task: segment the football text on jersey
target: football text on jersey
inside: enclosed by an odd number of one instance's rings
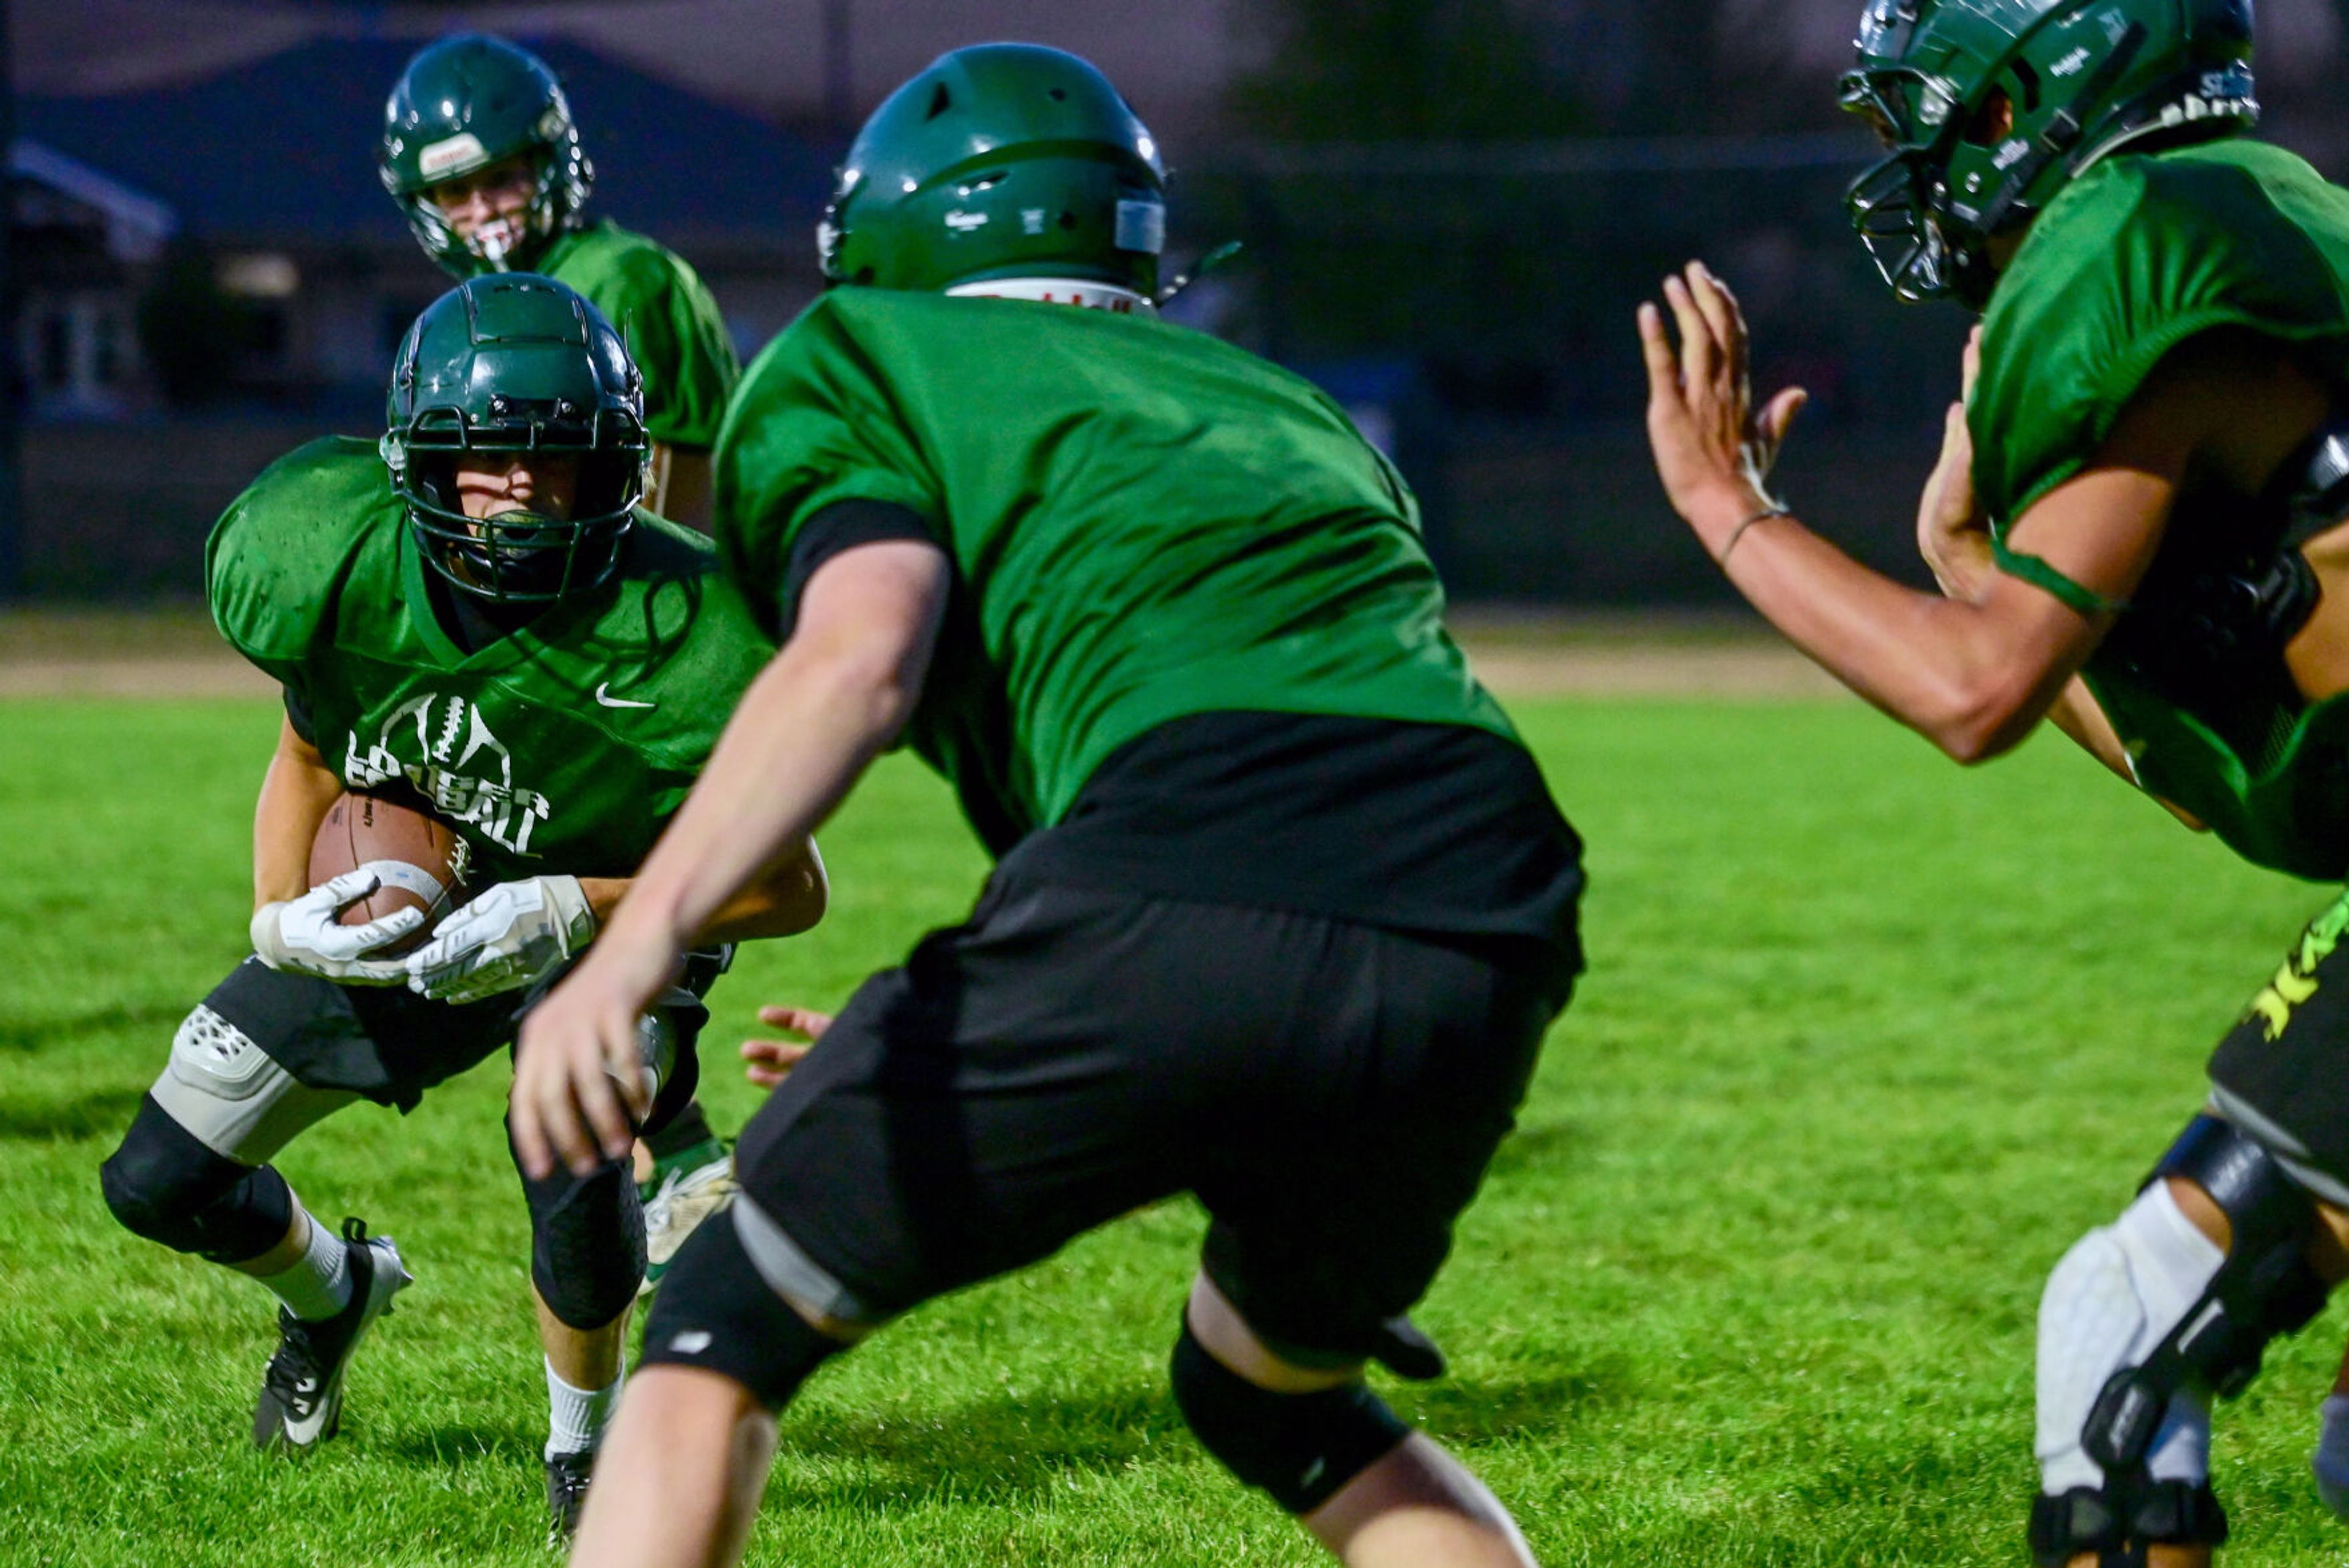
[[[551,803],[543,794],[514,785],[512,754],[491,731],[479,708],[460,696],[425,695],[409,700],[387,717],[374,744],[362,753],[356,730],[349,732],[343,773],[347,788],[361,791],[402,779],[424,797],[433,810],[458,825],[473,827],[512,853],[527,856],[533,826],[551,815]],[[418,756],[404,761],[398,750],[412,738]]]

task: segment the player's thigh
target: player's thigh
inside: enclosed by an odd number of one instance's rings
[[[2275,1153],[2304,1185],[2328,1202],[2349,1208],[2349,893],[2317,917],[2286,953],[2283,962],[2219,1046],[2209,1064],[2214,1108]]]
[[[1155,934],[1147,900],[1048,885],[992,889],[965,925],[927,937],[905,965],[870,979],[742,1133],[736,1161],[746,1199],[737,1227],[777,1287],[816,1311],[852,1321],[886,1316],[937,1294],[1039,1260],[1083,1230],[1185,1184],[1176,1145],[1180,1110],[1164,1094],[1143,982]]]
[[[1513,1126],[1547,1026],[1563,1003],[1572,971],[1548,952],[1527,944],[1451,940],[1354,927],[1321,980],[1327,1010],[1283,1047],[1284,1068],[1269,1102],[1241,1108],[1255,1125],[1224,1141],[1198,1186],[1213,1218],[1202,1262],[1209,1277],[1266,1342],[1307,1362],[1359,1358],[1385,1347],[1385,1322],[1402,1314],[1426,1292],[1449,1253],[1454,1222],[1474,1198],[1495,1152]]]

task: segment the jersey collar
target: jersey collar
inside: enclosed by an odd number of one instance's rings
[[[1119,315],[1155,317],[1155,306],[1148,298],[1131,289],[1097,281],[1062,278],[1008,278],[978,281],[952,285],[944,292],[953,297],[1011,298],[1067,305]]]

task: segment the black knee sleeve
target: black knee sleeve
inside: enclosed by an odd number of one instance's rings
[[[848,1346],[813,1328],[764,1281],[744,1250],[733,1224],[722,1219],[702,1225],[689,1237],[665,1275],[646,1326],[642,1365],[679,1365],[717,1372],[743,1385],[770,1410],[781,1410],[819,1365]]]
[[[145,1097],[121,1144],[101,1167],[101,1190],[109,1211],[131,1233],[182,1253],[225,1264],[241,1263],[264,1254],[285,1239],[292,1222],[295,1202],[285,1181],[272,1167],[250,1168],[220,1156],[181,1125],[150,1095]]]
[[[1214,1357],[1192,1333],[1186,1318],[1171,1357],[1171,1383],[1179,1408],[1200,1443],[1242,1482],[1264,1491],[1292,1515],[1310,1512],[1408,1437],[1412,1430],[1361,1380],[1309,1395],[1266,1391],[1230,1370]]]
[[[591,1330],[610,1323],[632,1302],[647,1265],[646,1245],[639,1201],[627,1161],[608,1161],[583,1179],[560,1167],[545,1180],[522,1179],[533,1228],[532,1277],[541,1298],[559,1320],[574,1329]]]

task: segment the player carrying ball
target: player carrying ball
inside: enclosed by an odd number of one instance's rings
[[[274,463],[224,514],[207,548],[210,601],[224,636],[284,686],[284,722],[255,811],[254,956],[234,969],[181,1024],[168,1063],[101,1174],[109,1207],[135,1233],[257,1277],[284,1305],[253,1428],[257,1445],[305,1449],[336,1433],[351,1352],[409,1277],[390,1239],[316,1222],[269,1161],[294,1137],[357,1099],[411,1110],[423,1094],[513,1041],[517,1021],[605,919],[708,756],[723,713],[770,651],[703,539],[639,509],[647,448],[637,376],[615,331],[583,298],[553,280],[515,273],[463,284],[421,315],[398,352],[382,442],[328,437]],[[523,1182],[550,1400],[549,1505],[559,1533],[575,1519],[594,1449],[617,1394],[625,1326],[646,1258],[638,1202],[625,1159]],[[406,797],[452,823],[471,850],[470,885],[484,889],[406,960],[370,955],[417,930],[421,910],[348,927],[336,915],[378,882],[371,865],[311,889],[306,870],[319,824],[346,788]],[[642,1125],[655,1131],[691,1099],[704,993],[724,965],[715,943],[801,932],[821,918],[826,889],[812,842],[792,839],[696,933],[696,954],[632,1019],[631,1080],[652,1078]]]
[[[631,1055],[632,1022],[713,911],[834,807],[874,755],[901,738],[947,778],[998,864],[969,918],[865,985],[743,1133],[738,1202],[688,1241],[653,1308],[645,1354],[589,1501],[576,1563],[640,1567],[733,1561],[763,1488],[780,1411],[814,1368],[892,1317],[947,1291],[1023,1266],[1142,1202],[1188,1189],[1214,1219],[1172,1357],[1174,1395],[1202,1444],[1351,1563],[1518,1564],[1531,1561],[1508,1514],[1457,1460],[1398,1419],[1363,1381],[1366,1362],[1430,1377],[1442,1360],[1402,1316],[1433,1281],[1577,973],[1578,846],[1529,756],[1441,627],[1442,598],[1402,481],[1319,391],[1236,348],[1154,319],[1164,179],[1154,142],[1106,79],[1057,50],[995,44],[947,55],[885,101],[852,148],[822,240],[832,291],[758,358],[730,411],[717,459],[718,528],[729,571],[783,643],[598,947],[523,1026],[512,1118],[529,1170],[585,1171],[624,1149],[642,1097],[609,1072]]]
[[[427,255],[460,279],[515,269],[552,276],[581,293],[617,328],[643,378],[646,433],[650,444],[646,510],[699,529],[709,523],[709,456],[740,366],[716,304],[692,266],[665,246],[607,221],[590,222],[584,213],[595,176],[564,91],[550,68],[531,53],[498,36],[462,34],[431,44],[410,59],[388,96],[378,170]],[[637,1171],[647,1215],[648,1291],[689,1232],[732,1192],[731,1161],[697,1104],[691,1104],[637,1150]]]
[[[1751,407],[1745,328],[1729,290],[1699,263],[1664,285],[1679,348],[1653,304],[1640,313],[1651,384],[1649,430],[1670,499],[1740,590],[1792,640],[1873,703],[1967,763],[2003,753],[2047,717],[2121,775],[2262,866],[2323,881],[2349,870],[2349,197],[2287,152],[2244,137],[2254,118],[2249,0],[1876,0],[1843,92],[1890,150],[1850,196],[1859,232],[1898,293],[1983,308],[1977,366],[1920,511],[1919,535],[1943,596],[1915,593],[1859,566],[1794,520],[1763,483],[1802,394]],[[2085,1236],[2054,1269],[2040,1309],[2037,1449],[2043,1480],[2029,1532],[2040,1564],[2205,1563],[2227,1528],[2208,1480],[2209,1400],[2248,1384],[2268,1340],[2304,1325],[2349,1266],[2349,900],[2318,918],[2210,1061],[2211,1095],[2116,1222]]]

